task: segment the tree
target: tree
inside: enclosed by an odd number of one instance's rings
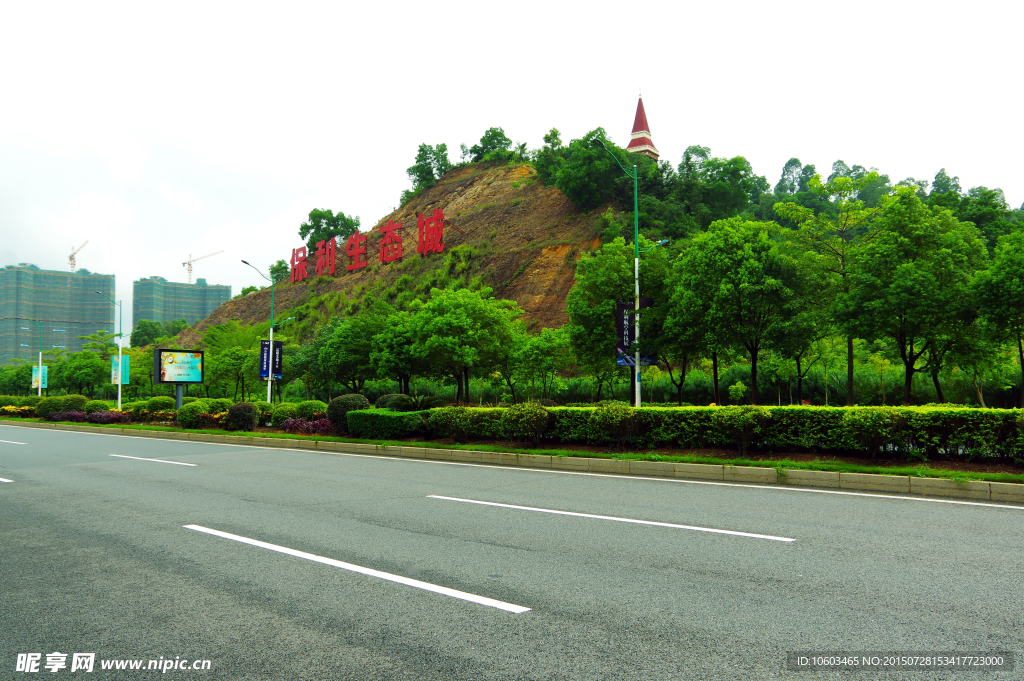
[[[241,298],[251,293],[258,291],[260,289],[256,286],[249,286],[241,289],[241,291],[233,298],[236,299]]]
[[[117,350],[117,343],[112,339],[117,338],[117,333],[109,333],[101,329],[92,334],[84,336],[77,336],[77,338],[88,341],[82,344],[83,350],[91,350],[97,352],[104,361],[109,360],[110,356]]]
[[[388,315],[376,313],[371,303],[370,307],[351,317],[344,319],[331,327],[330,335],[326,338],[320,349],[320,366],[332,379],[345,385],[354,393],[360,393],[366,380],[373,378],[376,373],[370,361],[372,346],[371,340],[378,334],[384,331],[388,321]]]
[[[471,162],[475,163],[487,160],[487,156],[497,151],[508,151],[512,145],[512,141],[506,136],[503,129],[499,127],[492,127],[485,132],[478,143],[469,148],[469,153]]]
[[[621,237],[617,237],[597,252],[585,256],[578,261],[575,276],[576,282],[567,299],[569,343],[576,357],[596,379],[598,400],[605,384],[610,382],[618,368],[616,361],[616,348],[619,342],[616,324],[617,302],[624,300],[633,301],[635,289],[634,274],[634,249]],[[659,356],[666,305],[665,283],[668,277],[668,255],[665,249],[657,248],[644,255],[640,262],[640,289],[643,296],[654,298],[656,306],[641,313],[640,351],[647,356]],[[640,235],[640,249],[651,249],[655,245]]]
[[[62,376],[65,383],[69,388],[74,388],[77,394],[91,394],[94,387],[105,383],[108,376],[109,366],[96,352],[87,352],[73,353],[63,364],[63,371]]]
[[[469,374],[472,369],[495,366],[513,345],[514,320],[523,314],[516,302],[492,298],[490,288],[478,291],[431,289],[431,299],[421,307],[411,320],[415,341],[412,352],[432,367],[433,374],[455,378],[457,386],[457,402],[468,399]]]
[[[290,279],[290,270],[287,262],[282,259],[278,259],[269,269],[269,272],[272,282],[276,283],[280,283]]]
[[[989,269],[978,272],[974,285],[979,309],[1005,339],[1011,339],[1016,341],[1022,376],[1018,404],[1024,409],[1024,340],[1024,259],[1024,232],[1017,231],[999,238]]]
[[[215,355],[225,352],[234,347],[238,347],[248,350],[256,347],[262,335],[256,326],[245,325],[236,320],[232,320],[223,324],[208,327],[202,337],[202,344],[210,354]]]
[[[985,245],[973,224],[959,222],[949,210],[931,211],[911,187],[898,187],[894,196],[887,200],[874,238],[853,254],[849,277],[851,285],[837,297],[837,316],[852,333],[864,338],[889,340],[904,364],[905,372],[903,404],[909,406],[913,374],[922,368],[917,364],[931,349],[936,337],[943,334],[972,314],[969,286],[975,272],[984,261]]]
[[[543,138],[544,146],[535,153],[534,164],[539,179],[547,186],[553,185],[564,162],[568,151],[567,147],[563,146],[558,129],[553,127]]]
[[[801,308],[806,285],[804,274],[791,244],[778,239],[779,227],[772,223],[760,223],[734,218],[713,222],[708,231],[694,237],[676,264],[676,275],[673,279],[676,289],[673,293],[673,317],[695,320],[703,319],[703,327],[714,340],[740,346],[747,350],[751,362],[752,404],[759,404],[758,362],[760,351],[781,345],[795,317]]]
[[[373,336],[370,348],[370,362],[379,377],[393,377],[398,383],[400,393],[410,394],[412,377],[426,372],[428,367],[413,351],[416,341],[410,313],[388,310],[386,322],[380,332]]]
[[[413,166],[409,167],[406,172],[413,185],[412,189],[403,191],[401,199],[403,205],[414,196],[423,190],[432,186],[448,172],[453,168],[448,156],[447,145],[442,143],[432,147],[427,144],[421,144],[418,149]]]
[[[315,253],[317,243],[332,238],[340,237],[342,241],[359,231],[360,223],[360,218],[355,216],[346,216],[341,210],[336,214],[329,209],[315,209],[309,212],[308,221],[301,224],[299,230],[299,237],[306,240],[307,249],[310,254]]]
[[[774,204],[774,212],[800,225],[800,239],[819,256],[817,265],[838,280],[832,288],[834,294],[849,295],[852,285],[850,277],[853,256],[876,236],[879,228],[872,223],[884,212],[880,207],[868,208],[856,197],[863,188],[878,179],[877,173],[868,173],[856,178],[838,174],[834,163],[834,177],[824,184],[817,174],[807,183],[812,192],[835,203],[836,214],[816,213],[813,209],[790,202]],[[853,335],[847,333],[847,387],[846,404],[851,407],[855,402]]]
[[[795,194],[798,189],[802,165],[799,159],[795,157],[788,160],[783,168],[779,182],[775,186],[774,191],[776,195],[784,195]]]

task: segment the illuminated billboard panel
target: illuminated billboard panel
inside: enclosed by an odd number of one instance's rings
[[[154,378],[157,383],[202,383],[204,378],[203,351],[195,351],[165,350],[159,349],[154,351]]]

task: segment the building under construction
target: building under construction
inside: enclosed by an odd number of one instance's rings
[[[207,317],[215,308],[231,299],[231,287],[224,285],[208,285],[205,279],[200,278],[193,284],[170,282],[158,275],[133,281],[133,324],[137,325],[143,319],[158,322],[184,319],[190,326]]]
[[[78,336],[90,335],[100,331],[114,333],[114,306],[96,290],[114,299],[115,275],[94,274],[83,268],[75,272],[43,270],[32,264],[21,264],[0,268],[0,365],[19,359],[36,360],[40,345],[40,326],[35,321],[42,322],[42,351],[61,348],[71,352],[81,352],[83,341]]]

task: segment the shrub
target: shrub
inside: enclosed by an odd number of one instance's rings
[[[99,424],[124,424],[130,422],[129,418],[123,413],[115,411],[98,411],[86,414],[86,421],[90,423]]]
[[[145,410],[151,412],[168,411],[172,411],[176,409],[176,402],[175,398],[164,396],[156,396],[158,397],[153,397],[146,402]]]
[[[262,425],[268,425],[274,410],[273,406],[270,402],[264,401],[257,401],[252,403],[257,408],[259,424]]]
[[[374,407],[378,409],[384,409],[389,408],[389,404],[392,399],[399,397],[408,397],[407,395],[400,393],[395,393],[393,394],[383,394],[374,402]]]
[[[363,396],[359,394],[348,394],[333,399],[326,410],[327,417],[334,426],[336,432],[343,433],[347,432],[347,420],[346,416],[349,411],[355,410],[368,409],[370,405],[369,401]]]
[[[258,412],[255,406],[250,403],[242,402],[234,405],[228,410],[228,415],[225,424],[226,429],[232,431],[254,431],[257,425]]]
[[[208,405],[202,401],[195,401],[184,405],[177,411],[177,420],[180,425],[187,429],[194,429],[200,427],[200,415],[209,413]]]
[[[35,406],[37,416],[46,419],[51,412],[56,412],[65,411],[64,406],[64,397],[43,397]]]
[[[327,404],[318,400],[307,400],[299,403],[296,408],[296,413],[297,417],[307,420],[313,420],[316,414],[325,414],[327,410]]]
[[[870,453],[873,462],[877,460],[880,448],[893,440],[902,424],[902,420],[895,409],[885,407],[872,409],[854,409],[846,410],[843,415],[843,427],[858,443]]]
[[[422,433],[425,429],[428,412],[397,412],[384,408],[375,409],[355,410],[349,411],[346,416],[348,433],[354,437],[359,438],[385,440],[396,440]]]
[[[534,403],[523,403],[514,405],[505,410],[502,419],[502,426],[505,434],[510,437],[530,440],[535,446],[539,445],[541,437],[549,431],[552,422],[551,415],[545,407]]]
[[[304,426],[300,432],[310,435],[321,435],[325,436],[334,434],[335,429],[333,424],[328,418],[323,418],[310,421],[306,421]]]
[[[278,428],[283,428],[283,422],[288,419],[295,418],[297,410],[294,403],[285,402],[277,406],[274,411],[271,418],[271,426]]]
[[[65,410],[70,411],[84,411],[85,406],[90,400],[86,397],[82,395],[67,395],[62,398],[64,400],[63,405]]]
[[[298,433],[300,429],[304,426],[306,422],[304,419],[290,417],[285,419],[280,423],[279,427],[286,432],[292,434]]]
[[[80,422],[85,422],[87,415],[84,411],[66,410],[68,411],[50,411],[44,418],[49,421],[59,422],[63,421]]]
[[[9,396],[0,396],[0,407],[11,406],[18,406],[20,402],[20,398]]]
[[[83,411],[89,414],[97,412],[102,412],[109,411],[109,405],[106,401],[100,400],[92,400],[85,403]]]
[[[234,403],[232,400],[225,398],[204,398],[203,400],[207,405],[209,413],[220,413],[227,412]]]
[[[771,419],[771,413],[768,408],[760,406],[730,406],[715,408],[711,417],[712,425],[718,429],[724,436],[732,438],[736,443],[740,456],[746,456],[749,445],[755,437],[761,434]]]
[[[416,396],[400,395],[389,402],[388,408],[398,411],[406,412],[411,411],[420,411],[443,407],[448,404],[443,398],[432,396]]]
[[[36,416],[34,407],[9,406],[6,406],[0,407],[0,416],[7,417],[30,418]]]
[[[460,406],[446,407],[431,410],[428,422],[435,434],[444,437],[451,437],[458,441],[467,440],[471,429],[471,420],[468,408]]]
[[[17,406],[24,407],[35,407],[43,398],[36,395],[32,395],[20,399]]]
[[[215,413],[202,413],[197,416],[197,427],[200,429],[218,429],[223,427],[228,414],[228,412]]]
[[[139,402],[122,403],[121,412],[129,416],[130,420],[142,420],[142,414],[146,409],[148,402],[146,401],[137,401]]]
[[[592,438],[595,443],[600,442],[614,441],[619,448],[623,448],[627,440],[633,435],[637,425],[636,409],[620,402],[610,402],[600,406],[591,413]]]

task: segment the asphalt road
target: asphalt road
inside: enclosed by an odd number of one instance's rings
[[[789,651],[1013,651],[1019,659],[1024,649],[1024,507],[629,478],[0,427],[0,480],[0,524],[0,678],[193,679],[507,679],[650,680],[668,679],[977,678],[972,671],[791,671],[786,664]],[[210,670],[102,670],[101,660],[210,660]],[[95,653],[94,673],[71,673],[72,653]],[[16,671],[19,653],[41,653],[38,673]],[[67,653],[66,668],[52,673],[43,668],[50,652]],[[984,673],[985,678],[1024,678],[1024,658],[1015,672]]]

